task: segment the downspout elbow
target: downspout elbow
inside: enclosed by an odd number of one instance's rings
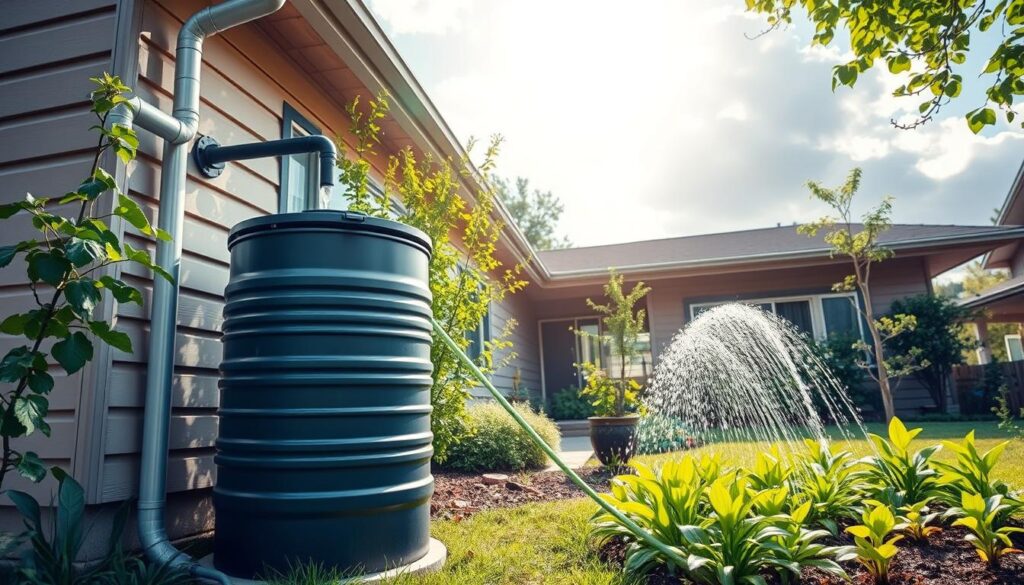
[[[320,186],[334,186],[335,180],[337,161],[337,150],[334,142],[325,136],[321,135],[309,136],[316,150],[319,154],[319,164]]]

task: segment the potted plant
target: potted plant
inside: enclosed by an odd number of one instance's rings
[[[640,409],[640,383],[627,376],[627,366],[638,353],[638,339],[643,330],[646,311],[634,308],[651,289],[639,281],[628,294],[623,291],[623,277],[611,269],[609,281],[603,286],[608,303],[598,304],[587,298],[588,307],[601,315],[603,330],[600,341],[607,345],[611,357],[617,358],[618,378],[612,378],[607,372],[589,361],[578,365],[587,383],[580,393],[594,400],[595,416],[589,417],[591,443],[597,457],[604,465],[619,465],[627,463],[632,455]],[[578,335],[592,335],[578,330]]]

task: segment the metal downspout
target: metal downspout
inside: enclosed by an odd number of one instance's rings
[[[164,518],[169,425],[184,215],[184,197],[188,164],[188,144],[197,134],[202,45],[205,38],[279,10],[287,0],[228,0],[220,4],[202,9],[187,20],[179,31],[176,54],[173,108],[171,117],[136,97],[114,114],[111,123],[134,124],[164,138],[158,226],[173,236],[170,242],[156,241],[156,263],[173,276],[173,282],[154,277],[150,341],[148,355],[138,508],[138,536],[147,557],[153,562],[188,566],[193,575],[226,584],[231,582],[223,573],[200,566],[170,543],[165,530]]]

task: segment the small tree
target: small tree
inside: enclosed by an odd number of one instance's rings
[[[555,228],[564,209],[562,202],[549,191],[542,191],[538,189],[530,189],[529,180],[523,177],[516,177],[515,193],[510,191],[507,180],[496,178],[495,183],[498,195],[508,210],[515,222],[531,245],[538,250],[545,250],[565,248],[571,246],[571,242],[565,237],[555,236]]]
[[[371,165],[368,159],[380,141],[380,121],[388,111],[387,97],[383,95],[369,101],[363,111],[355,99],[347,108],[353,119],[352,130],[358,141],[349,158],[339,157],[340,182],[352,194],[350,209],[381,218],[393,217],[426,233],[434,244],[428,272],[433,316],[464,351],[471,344],[467,333],[476,330],[492,305],[525,287],[526,282],[519,277],[520,267],[505,268],[495,255],[496,245],[504,226],[493,219],[496,193],[489,180],[495,164],[501,137],[495,137],[486,150],[483,161],[476,168],[484,174],[483,186],[472,193],[472,205],[461,193],[474,171],[468,160],[437,160],[429,156],[419,158],[408,146],[389,158],[382,194],[374,195],[368,188]],[[433,343],[431,351],[433,378],[431,396],[435,459],[444,463],[451,447],[471,432],[467,422],[466,403],[477,381],[444,343]],[[480,348],[478,364],[485,373],[493,372],[515,357],[509,338],[517,322],[509,318],[502,330]],[[402,204],[398,212],[392,204],[392,197]]]
[[[977,347],[976,343],[964,330],[960,323],[972,317],[973,312],[944,297],[922,294],[894,301],[891,307],[891,313],[914,316],[916,323],[915,328],[893,339],[889,348],[896,353],[909,353],[918,349],[920,359],[928,362],[928,366],[917,371],[916,375],[928,388],[936,405],[945,410],[947,403],[946,398],[953,366],[963,363],[964,353]]]
[[[829,205],[837,215],[826,216],[797,228],[797,232],[816,238],[820,232],[824,232],[824,241],[832,247],[832,256],[845,256],[852,262],[854,273],[832,287],[836,291],[859,291],[863,301],[863,308],[854,301],[854,306],[866,321],[872,340],[871,347],[860,341],[857,346],[874,354],[874,364],[862,362],[865,371],[879,386],[887,422],[895,416],[891,379],[904,376],[923,366],[916,351],[897,354],[886,354],[886,343],[915,327],[913,316],[899,314],[875,319],[870,284],[872,265],[892,257],[892,251],[878,242],[879,236],[891,227],[892,196],[884,198],[880,204],[863,215],[859,224],[854,222],[851,207],[860,184],[862,171],[854,167],[841,187],[829,189],[813,181],[807,183],[812,197]]]
[[[25,200],[0,206],[0,219],[31,216],[31,225],[38,231],[38,237],[0,248],[0,267],[6,267],[23,253],[26,273],[36,306],[26,312],[9,316],[0,323],[0,331],[29,341],[10,350],[0,362],[0,382],[13,385],[0,392],[0,434],[2,438],[1,487],[12,470],[37,483],[46,476],[46,468],[35,452],[17,450],[11,441],[39,432],[49,437],[48,395],[55,385],[49,370],[49,360],[57,362],[69,375],[79,371],[92,359],[94,338],[125,352],[133,352],[130,337],[114,329],[110,322],[94,316],[94,309],[102,303],[104,293],[110,293],[118,303],[143,303],[140,291],[111,275],[107,267],[120,263],[137,263],[170,280],[170,275],[152,263],[149,253],[122,242],[103,220],[117,216],[147,236],[169,241],[170,235],[152,227],[140,207],[120,190],[113,177],[100,166],[105,153],[112,152],[126,164],[135,159],[138,140],[131,128],[116,124],[106,128],[107,115],[114,107],[126,101],[125,94],[131,90],[117,77],[106,74],[92,80],[96,87],[91,94],[92,111],[96,118],[97,143],[92,152],[91,169],[80,185],[58,199],[37,198],[28,193]],[[99,203],[101,196],[110,193],[116,203]]]
[[[623,291],[623,276],[612,269],[609,273],[609,280],[604,286],[604,292],[608,302],[604,304],[599,304],[588,298],[586,302],[591,309],[600,314],[604,331],[602,338],[609,343],[609,352],[620,360],[618,380],[608,380],[613,384],[605,387],[614,388],[614,396],[609,400],[596,395],[595,407],[600,401],[611,407],[603,409],[612,416],[625,416],[630,397],[634,398],[639,388],[633,380],[627,379],[626,368],[637,355],[637,342],[643,330],[646,318],[646,309],[635,309],[636,305],[652,290],[642,282],[638,282],[628,294]],[[593,364],[584,364],[580,366],[592,375],[596,370]],[[578,330],[578,335],[590,335]],[[602,386],[595,383],[597,388]]]

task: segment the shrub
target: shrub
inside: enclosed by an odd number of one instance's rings
[[[548,459],[542,450],[499,404],[492,402],[471,405],[467,410],[468,423],[473,430],[467,438],[452,447],[449,458],[444,465],[450,469],[473,472],[500,470],[515,471],[544,468]],[[535,413],[524,405],[513,406],[553,449],[558,450],[560,439],[559,431],[553,421],[543,414]]]
[[[569,387],[558,391],[551,397],[548,415],[555,420],[582,420],[594,415],[594,409],[589,400],[581,397],[578,389],[573,387]]]
[[[635,442],[635,454],[652,454],[678,451],[695,447],[698,444],[685,425],[680,419],[656,413],[647,413],[639,420]]]
[[[976,348],[977,344],[971,335],[965,333],[961,323],[972,315],[972,310],[959,305],[951,299],[929,294],[923,294],[895,300],[890,308],[893,314],[903,314],[913,316],[916,320],[916,327],[889,341],[889,349],[897,353],[905,353],[915,349],[920,351],[919,360],[929,363],[928,367],[918,370],[915,375],[928,387],[933,399],[941,410],[946,410],[946,389],[953,365],[962,364],[965,352]]]

